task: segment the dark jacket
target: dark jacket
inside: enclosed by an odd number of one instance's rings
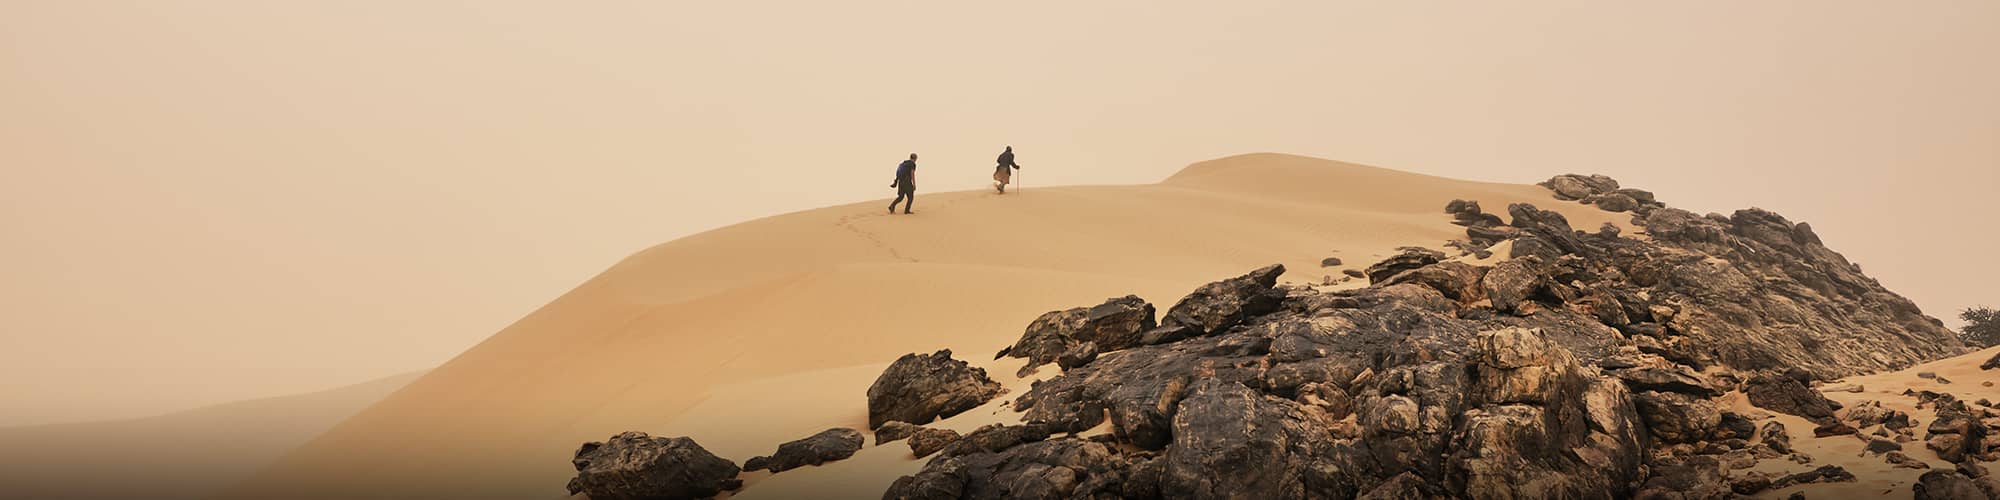
[[[1019,166],[1015,163],[1013,151],[1009,150],[1000,154],[997,159],[997,166],[1019,168]]]
[[[901,189],[908,190],[914,189],[914,176],[917,165],[915,160],[904,160],[898,167],[896,173],[896,177],[893,184]]]

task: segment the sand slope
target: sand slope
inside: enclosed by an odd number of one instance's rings
[[[833,207],[756,220],[670,242],[636,254],[289,455],[272,468],[234,489],[230,498],[561,498],[575,446],[626,430],[689,436],[737,462],[828,426],[852,425],[874,371],[903,353],[951,347],[964,359],[988,359],[1040,313],[1134,292],[1164,308],[1200,284],[1275,262],[1291,267],[1287,281],[1316,281],[1339,270],[1319,268],[1320,258],[1338,255],[1350,266],[1366,266],[1405,244],[1433,247],[1464,234],[1441,210],[1453,198],[1475,199],[1495,211],[1517,201],[1564,212],[1579,229],[1627,219],[1583,205],[1556,202],[1542,187],[1460,181],[1296,156],[1253,154],[1197,163],[1157,185],[1032,188],[1023,193],[920,193],[916,215],[887,215],[886,200]],[[993,369],[1012,385],[1012,369]]]
[[[210,496],[241,480],[344,419],[420,377],[421,373],[409,373],[315,393],[238,402],[148,418],[99,422],[0,428],[0,491],[4,497],[54,500],[120,498],[180,499]]]

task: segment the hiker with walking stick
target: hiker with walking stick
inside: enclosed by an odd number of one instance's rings
[[[1013,178],[1014,171],[1021,168],[1015,161],[1011,146],[1006,146],[1005,150],[998,156],[993,178],[996,183],[996,188],[999,194],[1005,194],[1007,186]]]

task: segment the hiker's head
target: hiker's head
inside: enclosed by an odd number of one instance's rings
[[[1010,151],[1012,150],[1011,146],[1006,146],[1005,149],[1006,151]]]
[[[912,153],[908,156],[910,160],[914,160],[918,159],[918,155],[916,153]]]

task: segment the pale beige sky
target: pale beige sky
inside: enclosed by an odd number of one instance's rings
[[[1015,144],[1033,185],[1154,182],[1192,161],[1252,151],[1288,152],[1462,178],[1529,183],[1559,172],[1603,172],[1699,212],[1759,205],[1814,224],[1827,242],[1939,317],[1972,303],[2000,303],[2000,272],[1982,255],[2000,244],[1986,202],[2000,182],[2000,3],[1984,1],[1589,2],[983,2],[506,2],[0,1],[0,425],[148,414],[209,403],[318,389],[436,365],[629,253],[676,237],[749,218],[884,196],[893,164],[910,151],[922,153],[925,190],[978,188],[999,146]]]

